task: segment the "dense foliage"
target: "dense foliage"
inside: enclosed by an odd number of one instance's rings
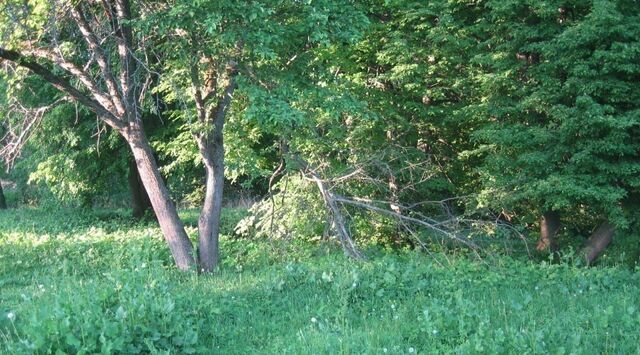
[[[148,95],[141,98],[145,128],[174,198],[195,206],[209,193],[204,186],[202,144],[192,138],[210,134],[216,130],[205,116],[205,99],[197,91],[211,88],[213,108],[224,101],[225,85],[236,85],[225,122],[225,179],[233,186],[225,200],[233,200],[234,191],[245,191],[260,200],[267,192],[286,194],[286,182],[309,166],[323,179],[339,181],[328,187],[335,195],[360,197],[407,216],[428,216],[438,221],[459,215],[475,219],[496,218],[535,240],[543,216],[557,216],[560,236],[575,246],[603,221],[612,224],[618,234],[632,234],[637,220],[638,161],[640,9],[634,1],[423,1],[257,1],[246,3],[176,0],[132,6],[132,28],[140,69],[152,73]],[[25,202],[53,201],[85,206],[126,203],[126,177],[136,173],[127,169],[127,146],[110,127],[93,119],[94,111],[66,102],[48,111],[35,127],[7,179],[17,182]],[[63,42],[57,50],[92,69],[88,49],[71,20],[44,27],[48,15],[67,5],[61,3],[7,1],[2,7],[3,47],[36,53],[33,43],[48,43],[51,35]],[[64,96],[24,69],[6,65],[2,77],[4,130],[18,125],[30,111]],[[303,178],[294,189],[300,195],[293,200],[310,202],[315,208],[282,204],[285,198],[266,200],[253,218],[258,225],[272,224],[266,211],[280,201],[281,215],[308,222],[305,230],[325,230],[333,217],[325,213],[313,182]],[[378,219],[372,226],[362,222],[371,218],[371,212],[343,205],[359,237],[386,234],[396,239],[407,239],[406,231],[394,227],[393,219]],[[116,46],[103,47],[116,71]],[[12,32],[11,21],[19,21],[20,29]],[[100,21],[99,11],[85,16]],[[109,85],[102,77],[97,86]],[[88,73],[101,77],[96,68]],[[226,73],[231,64],[234,77]]]

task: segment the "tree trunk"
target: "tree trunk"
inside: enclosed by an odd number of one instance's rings
[[[224,184],[224,140],[223,133],[226,107],[228,106],[233,87],[230,87],[224,100],[219,103],[213,122],[212,131],[205,136],[201,136],[198,142],[202,158],[204,162],[206,173],[206,182],[205,199],[198,223],[199,231],[198,254],[200,272],[211,272],[217,266],[219,259],[219,236]]]
[[[604,250],[611,242],[613,238],[615,231],[615,227],[606,221],[596,229],[589,238],[581,252],[585,259],[587,265],[591,265],[600,255]]]
[[[84,105],[95,113],[99,119],[120,133],[126,140],[132,151],[141,181],[149,197],[162,231],[171,251],[177,267],[182,270],[188,270],[195,267],[193,248],[159,171],[147,138],[144,133],[139,111],[147,89],[151,82],[151,73],[137,70],[138,61],[133,54],[137,52],[131,25],[132,18],[129,0],[103,1],[108,16],[88,22],[84,14],[83,4],[92,2],[77,1],[68,8],[71,19],[61,13],[60,21],[74,20],[87,45],[88,53],[92,60],[83,68],[61,54],[59,43],[55,41],[47,43],[38,49],[29,45],[30,53],[26,56],[21,52],[10,50],[0,46],[0,58],[11,61],[39,76],[75,101]],[[119,62],[109,62],[103,48],[111,48],[116,45]],[[52,70],[36,61],[33,56],[50,61],[54,69]],[[103,90],[101,82],[105,84],[107,91]],[[99,81],[94,77],[95,73],[100,76]],[[76,88],[75,83],[79,84],[82,88]],[[51,15],[59,15],[54,11]],[[115,77],[121,79],[117,83]],[[25,38],[26,44],[30,38]],[[117,70],[119,75],[113,75]]]
[[[128,180],[131,196],[132,216],[136,219],[140,219],[144,216],[145,212],[151,208],[151,203],[138,173],[135,158],[128,161],[128,168],[129,172],[128,176]]]
[[[176,208],[170,197],[169,192],[161,176],[151,148],[148,141],[141,128],[133,128],[125,133],[125,137],[131,148],[133,154],[140,178],[146,190],[164,236],[169,246],[177,267],[181,270],[189,270],[195,266],[195,260],[193,254],[193,248],[184,228],[183,222],[179,219]]]
[[[210,272],[214,270],[219,261],[219,245],[220,219],[222,208],[222,202],[224,183],[224,167],[220,165],[215,165],[206,167],[206,186],[205,199],[198,223],[199,233],[198,251],[199,261],[199,267],[201,272]]]
[[[0,183],[0,209],[7,209],[6,199],[5,198],[1,182]]]
[[[206,133],[197,133],[193,135],[197,143],[205,166],[206,176],[206,182],[205,199],[199,219],[198,263],[201,272],[212,272],[219,262],[219,239],[224,183],[224,138],[223,133],[226,115],[236,88],[235,77],[237,73],[237,65],[234,61],[230,61],[226,69],[227,77],[227,82],[221,97],[216,105],[206,109],[205,101],[200,90],[199,77],[195,66],[192,72],[192,78],[196,91],[195,97],[199,120],[206,125],[211,125]],[[209,91],[208,96],[215,91]]]
[[[540,223],[540,235],[536,249],[539,251],[548,251],[553,252],[557,251],[557,240],[556,236],[561,226],[560,217],[558,213],[553,211],[547,211],[542,215]]]

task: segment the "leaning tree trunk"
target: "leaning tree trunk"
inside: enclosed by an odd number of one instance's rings
[[[151,208],[151,203],[140,178],[137,168],[135,158],[128,161],[128,183],[131,195],[132,216],[136,219],[140,219],[144,216],[145,212]]]
[[[144,134],[139,112],[147,90],[152,82],[149,71],[137,70],[138,60],[133,56],[138,50],[131,25],[132,14],[129,0],[102,1],[102,3],[76,0],[62,12],[50,11],[49,24],[54,23],[53,18],[66,23],[73,19],[86,45],[87,53],[91,60],[79,65],[72,56],[63,56],[58,42],[25,37],[23,42],[28,45],[29,53],[6,49],[0,45],[0,59],[10,61],[28,70],[51,84],[74,101],[85,106],[96,114],[99,119],[120,133],[126,140],[132,151],[140,178],[146,190],[161,228],[178,268],[182,270],[192,269],[195,265],[192,245],[178,216],[176,208],[170,198],[168,190],[160,174],[148,140]],[[104,48],[117,47],[117,59],[108,55]],[[100,13],[104,10],[107,16],[92,16],[93,10]],[[42,65],[35,57],[50,64]],[[38,47],[35,42],[44,44]]]
[[[169,192],[161,176],[151,148],[146,137],[140,128],[136,127],[125,133],[125,137],[131,148],[133,154],[140,178],[146,190],[166,241],[168,244],[177,266],[180,270],[187,270],[195,267],[195,260],[193,254],[193,247],[185,231],[184,226],[177,213],[177,210],[170,197]]]
[[[7,206],[6,201],[2,187],[1,181],[0,183],[0,209],[7,209]]]
[[[547,211],[542,215],[540,223],[540,235],[536,249],[539,251],[548,251],[553,252],[557,251],[557,234],[559,231],[561,226],[560,217],[558,213],[553,211]]]
[[[611,242],[613,238],[615,231],[615,227],[606,221],[596,229],[589,238],[586,243],[581,252],[585,259],[587,265],[591,265],[595,261]]]

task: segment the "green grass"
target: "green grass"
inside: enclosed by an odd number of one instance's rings
[[[370,261],[357,263],[344,258],[332,245],[283,244],[234,238],[222,238],[223,261],[219,272],[208,277],[176,272],[157,228],[150,223],[135,224],[122,212],[43,211],[34,209],[0,211],[0,353],[199,353],[246,354],[361,353],[372,354],[395,353],[640,353],[640,278],[637,272],[623,268],[577,268],[566,265],[542,265],[501,258],[486,264],[460,257],[440,255],[438,261],[416,252],[394,252],[369,249]]]

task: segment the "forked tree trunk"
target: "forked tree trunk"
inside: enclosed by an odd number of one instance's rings
[[[151,148],[146,137],[140,128],[129,131],[124,135],[131,148],[140,177],[149,197],[164,236],[174,258],[177,267],[182,270],[188,270],[195,267],[195,260],[193,254],[193,247],[185,231],[184,226],[177,213],[177,210],[170,197],[169,192],[161,176]]]
[[[0,183],[0,209],[7,209],[6,199],[5,198],[1,182]]]
[[[553,252],[557,251],[557,234],[559,231],[561,226],[560,217],[558,213],[553,211],[547,211],[542,215],[540,223],[540,235],[536,249],[539,251],[548,251]]]
[[[223,132],[227,111],[231,104],[236,85],[235,78],[237,74],[237,65],[236,61],[230,61],[225,71],[227,83],[217,104],[208,108],[202,94],[198,72],[196,63],[192,69],[192,82],[195,88],[195,98],[199,120],[206,125],[208,130],[204,133],[195,133],[194,135],[205,166],[206,182],[205,198],[199,219],[198,264],[200,272],[212,272],[219,262],[219,247],[220,219],[222,208],[224,181],[224,139]],[[214,88],[208,88],[205,98],[216,92]],[[238,47],[239,51],[243,45],[239,43]]]
[[[600,255],[611,242],[613,238],[615,231],[615,227],[606,221],[596,229],[589,238],[581,252],[585,259],[587,265],[592,264]]]
[[[151,207],[150,201],[139,175],[136,164],[135,159],[131,159],[128,163],[128,183],[131,195],[132,216],[136,219],[141,219]]]

